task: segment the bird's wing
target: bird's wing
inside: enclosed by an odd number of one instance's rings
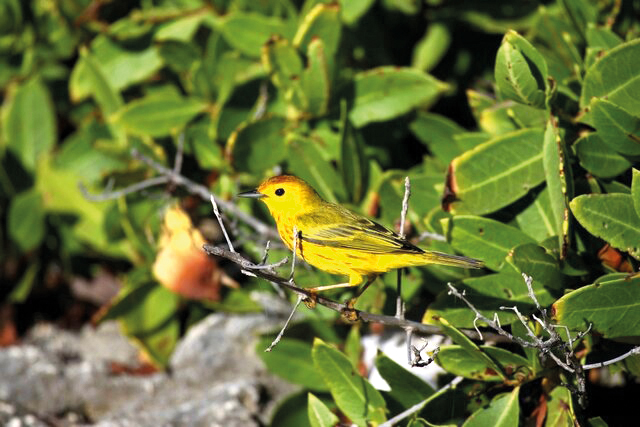
[[[398,253],[423,253],[424,251],[403,239],[395,233],[381,225],[364,217],[358,215],[336,205],[331,205],[324,209],[298,216],[298,221],[302,241],[323,246],[355,250],[375,254]]]

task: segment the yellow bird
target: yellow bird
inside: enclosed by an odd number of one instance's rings
[[[312,288],[313,292],[342,287],[358,286],[368,280],[357,294],[361,294],[378,275],[399,268],[435,264],[469,268],[482,268],[483,262],[471,258],[424,250],[412,244],[394,232],[371,220],[348,210],[339,205],[323,200],[312,187],[302,180],[294,176],[283,175],[270,178],[261,183],[257,189],[239,194],[240,197],[258,198],[266,204],[277,225],[278,232],[282,240],[289,249],[294,248],[294,226],[297,231],[296,254],[310,264],[329,273],[349,276],[349,282]]]

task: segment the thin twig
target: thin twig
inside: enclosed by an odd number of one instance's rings
[[[293,240],[292,259],[291,270],[289,280],[290,282],[294,283],[294,276],[296,263],[299,235],[298,237],[299,232],[298,231],[297,226],[294,225],[293,230]]]
[[[640,346],[638,346],[633,348],[629,351],[618,357],[605,361],[584,365],[583,364],[582,369],[587,370],[604,367],[621,361],[631,356],[636,354],[640,354]]]
[[[233,245],[224,225],[223,221],[216,202],[215,198],[212,194],[210,197],[210,201],[212,205],[214,212],[224,236],[230,250],[230,251],[235,252],[234,246]]]
[[[460,376],[454,378],[451,382],[446,385],[439,390],[422,401],[416,404],[404,411],[388,420],[380,425],[379,427],[391,427],[395,425],[401,421],[418,412],[428,403],[441,395],[449,389],[454,387],[458,384],[463,381],[464,378]]]
[[[279,343],[283,335],[285,330],[289,324],[303,299],[303,296],[298,296],[297,301],[285,323],[276,337],[266,350],[263,351],[267,352],[271,352],[274,347]]]
[[[400,224],[399,233],[400,237],[404,239],[405,235],[404,231],[406,218],[407,213],[410,194],[410,180],[407,175],[404,182],[405,189],[402,205]],[[396,311],[396,317],[400,318],[404,318],[404,305],[401,294],[402,288],[402,269],[397,269],[397,288]]]
[[[226,249],[208,244],[204,244],[203,248],[208,254],[224,258],[229,260],[241,266],[242,270],[259,277],[306,298],[313,299],[319,304],[340,313],[347,311],[356,315],[361,320],[367,322],[374,322],[405,329],[410,327],[416,332],[423,334],[435,334],[444,335],[438,326],[425,324],[405,319],[399,319],[394,316],[380,315],[366,312],[350,308],[346,304],[335,301],[318,294],[313,293],[306,289],[298,287],[295,283],[290,282],[289,279],[279,276],[273,272],[265,269],[257,268],[255,264],[245,258],[237,252],[232,252]],[[506,342],[503,338],[496,334],[488,334],[488,339],[498,342]],[[463,330],[462,332],[471,339],[477,339],[478,337],[474,330]]]
[[[176,175],[180,174],[183,162],[184,147],[185,135],[184,130],[179,134],[177,142],[176,155],[174,161],[173,174]]]
[[[181,186],[191,193],[200,196],[203,200],[208,200],[213,196],[220,207],[224,210],[231,213],[235,217],[255,230],[257,234],[269,238],[279,238],[277,231],[263,222],[241,210],[233,203],[220,198],[212,194],[208,188],[192,181],[180,174],[148,157],[134,149],[132,152],[132,157],[143,162],[161,175],[130,186],[122,190],[116,191],[107,191],[97,195],[90,195],[82,184],[81,189],[83,196],[89,200],[100,201],[116,199],[128,194],[133,193],[152,186],[170,183]]]

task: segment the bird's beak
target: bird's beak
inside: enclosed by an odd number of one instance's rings
[[[243,192],[237,195],[238,197],[255,198],[262,198],[266,196],[265,194],[261,193],[257,190],[253,190],[249,191]]]

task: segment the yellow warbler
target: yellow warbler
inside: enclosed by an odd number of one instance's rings
[[[366,276],[367,282],[360,293],[380,274],[393,269],[431,264],[437,264],[469,268],[482,268],[483,262],[471,258],[424,250],[407,241],[394,232],[373,221],[346,209],[339,205],[323,200],[312,187],[302,180],[294,176],[281,175],[265,180],[257,189],[239,194],[242,197],[258,198],[266,204],[277,225],[278,232],[285,245],[291,249],[294,245],[294,226],[297,231],[297,255],[313,266],[330,273],[349,276],[349,282],[313,288],[317,291],[340,287],[357,286],[363,283]]]

